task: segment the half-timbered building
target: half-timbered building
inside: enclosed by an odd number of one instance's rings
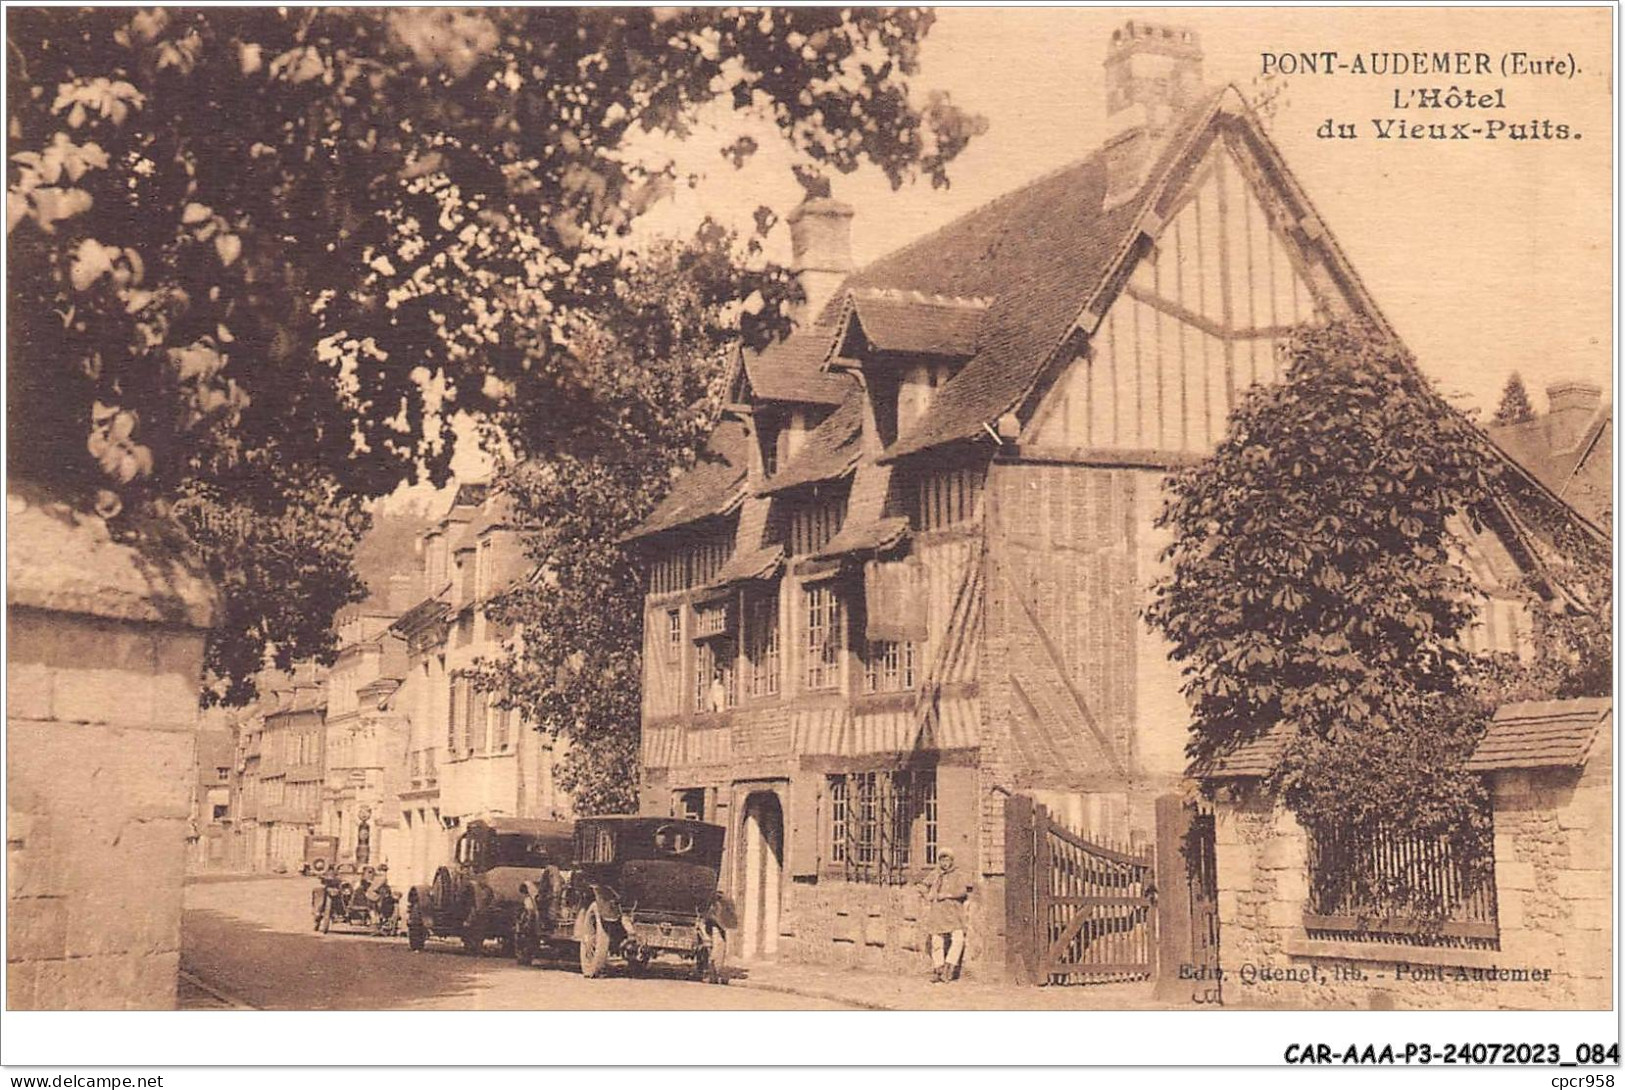
[[[1011,798],[1025,799],[1129,869],[1171,851],[1173,815],[1183,813],[1189,716],[1163,642],[1139,619],[1166,540],[1154,526],[1167,471],[1209,452],[1246,388],[1278,378],[1277,346],[1295,325],[1355,314],[1383,320],[1342,251],[1239,92],[1203,87],[1198,38],[1187,30],[1131,22],[1112,36],[1105,63],[1111,136],[1096,153],[1013,192],[862,269],[842,271],[850,209],[826,199],[807,202],[792,219],[798,266],[812,270],[808,318],[789,340],[739,362],[727,411],[704,456],[635,535],[647,558],[641,800],[646,811],[691,815],[727,825],[730,848],[724,882],[738,909],[737,953],[901,969],[924,966],[913,882],[948,848],[976,878],[970,955],[972,970],[1017,966],[1041,877],[1006,818]],[[1481,636],[1514,651],[1528,629],[1506,590]],[[1100,976],[1145,975],[1154,958],[1144,934]],[[1040,927],[1059,950],[1078,943],[1061,897]],[[1522,546],[1492,535],[1474,554],[1487,571]],[[1115,898],[1152,900],[1145,880]]]

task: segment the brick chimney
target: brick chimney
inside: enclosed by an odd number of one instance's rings
[[[1175,122],[1203,91],[1203,57],[1198,33],[1187,28],[1131,20],[1113,33],[1104,64],[1107,98],[1108,138],[1105,145],[1108,178],[1105,208],[1117,207],[1138,192]]]
[[[1547,386],[1549,409],[1546,419],[1548,445],[1553,452],[1569,451],[1578,445],[1587,427],[1594,418],[1601,404],[1601,387],[1591,383],[1573,380],[1557,382]]]
[[[799,327],[814,323],[836,288],[854,269],[851,253],[851,222],[854,212],[851,206],[828,197],[808,197],[785,217],[792,235],[792,271],[797,275],[807,300],[793,317]]]

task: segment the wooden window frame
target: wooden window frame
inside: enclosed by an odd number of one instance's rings
[[[803,586],[804,622],[802,646],[806,658],[802,681],[807,692],[839,691],[841,687],[841,661],[844,650],[844,614],[840,594],[831,581],[821,581]]]
[[[779,696],[781,685],[781,669],[780,596],[778,587],[774,586],[770,591],[746,591],[744,612],[745,628],[745,656],[749,669],[749,696],[755,699],[771,698]]]

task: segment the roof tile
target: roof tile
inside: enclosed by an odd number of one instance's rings
[[[1593,741],[1612,712],[1612,698],[1576,698],[1567,700],[1516,703],[1502,706],[1466,764],[1468,770],[1482,772],[1502,770],[1563,767],[1578,768],[1586,762]]]

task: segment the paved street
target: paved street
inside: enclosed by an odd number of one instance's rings
[[[837,1002],[742,987],[708,985],[684,979],[684,966],[675,961],[653,964],[645,980],[618,974],[594,981],[581,978],[573,960],[524,969],[496,953],[494,943],[482,958],[468,957],[457,944],[434,939],[423,953],[410,952],[404,938],[386,939],[357,934],[313,934],[308,905],[312,880],[295,876],[192,883],[186,886],[182,958],[182,1003],[189,1008],[220,1008],[235,1005],[269,1009],[782,1009],[845,1009]]]

